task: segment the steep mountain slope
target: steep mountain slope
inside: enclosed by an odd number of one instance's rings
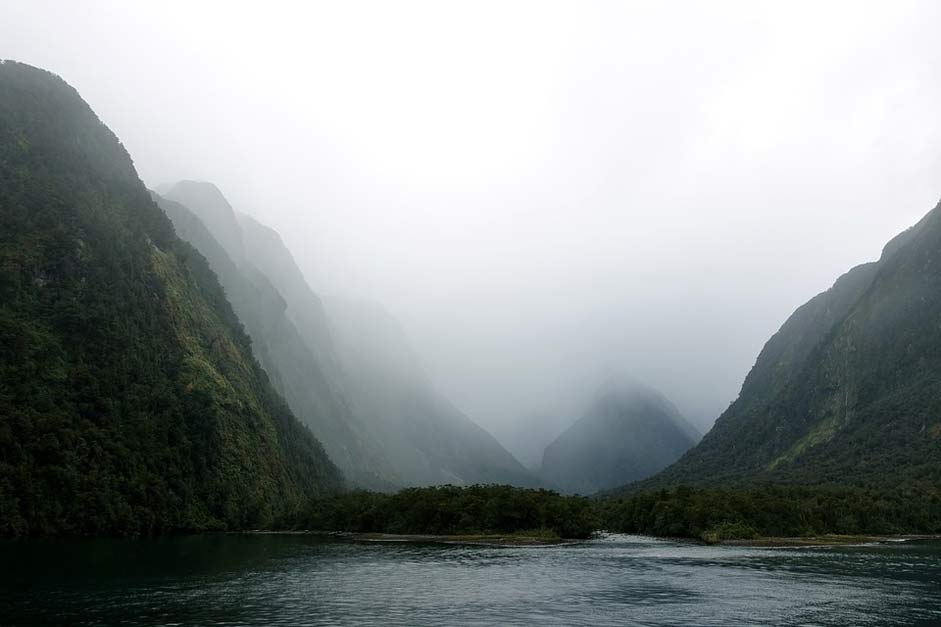
[[[320,390],[321,395],[343,396],[342,380],[323,306],[317,294],[310,288],[292,256],[276,232],[245,215],[236,213],[218,188],[211,183],[200,181],[181,181],[168,186],[161,197],[184,206],[197,217],[239,270],[253,282],[264,282],[274,289],[284,302],[284,314],[306,343],[317,362],[317,376],[322,377],[329,390]]]
[[[238,265],[197,216],[181,204],[154,194],[155,200],[170,218],[179,237],[193,245],[205,256],[224,289],[233,308],[252,340],[253,351],[274,385],[297,415],[323,444],[328,454],[353,484],[374,489],[389,489],[392,485],[391,480],[379,478],[387,471],[377,447],[367,442],[367,436],[356,432],[348,401],[329,384],[314,353],[286,314],[287,303],[268,278],[242,256]],[[208,220],[223,233],[237,255],[243,250],[241,227],[233,211],[219,191],[209,183],[183,182],[165,191],[168,196],[194,198],[209,204]]]
[[[121,533],[271,525],[312,496],[341,487],[341,476],[314,437],[295,419],[252,356],[250,344],[204,257],[179,239],[138,178],[127,152],[72,88],[53,74],[18,63],[0,63],[0,533]]]
[[[384,444],[384,451],[410,485],[505,483],[523,486],[536,486],[540,482],[502,447],[496,439],[462,413],[434,390],[397,321],[381,307],[370,303],[327,299],[325,306],[357,413]]]
[[[840,278],[832,287],[797,310],[763,349],[740,394],[699,445],[648,485],[654,486],[673,483],[712,484],[764,481],[891,484],[941,481],[941,208],[935,208],[919,223],[887,244],[879,261],[859,266]]]
[[[316,354],[321,370],[331,386],[338,390],[343,390],[345,385],[337,357],[335,345],[324,308],[319,296],[312,290],[290,252],[277,232],[246,215],[239,213],[238,218],[242,228],[245,251],[253,264],[268,277],[290,305],[286,313],[309,346],[316,347]]]
[[[603,387],[591,408],[574,424],[546,448],[542,464],[542,476],[551,484],[566,492],[589,494],[648,477],[670,465],[698,441],[699,435],[663,395],[649,387],[634,382],[610,382]]]
[[[329,316],[320,298],[310,287],[277,232],[247,216],[238,215],[238,230],[232,226],[237,218],[220,192],[212,184],[188,181],[174,185],[165,193],[201,219],[206,214],[206,225],[217,224],[231,248],[225,250],[241,275],[258,276],[283,299],[285,310],[275,312],[269,307],[265,318],[252,323],[255,315],[250,309],[259,296],[253,294],[244,304],[236,294],[230,297],[253,338],[262,363],[276,382],[289,382],[282,390],[295,412],[305,419],[347,476],[362,486],[383,488],[376,480],[400,486],[492,482],[534,485],[537,481],[488,434],[434,392],[400,330],[390,317],[376,308],[356,303],[335,303],[334,316]],[[269,317],[276,314],[282,320],[279,325],[293,330],[275,343],[253,328],[270,323]],[[303,395],[335,400],[318,412],[304,409]],[[221,262],[218,271],[228,292],[239,292],[244,279],[235,279],[231,290],[225,277],[233,271]],[[191,239],[213,261],[218,255]],[[298,362],[297,352],[309,355]],[[180,212],[169,207],[170,215]]]

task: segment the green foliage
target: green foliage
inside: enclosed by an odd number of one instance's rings
[[[865,534],[941,533],[941,487],[928,485],[896,490],[870,488],[830,487],[797,487],[766,485],[746,489],[712,488],[695,489],[683,486],[667,490],[639,492],[627,497],[600,499],[597,503],[598,515],[604,527],[611,531],[660,536],[694,538],[712,542],[731,539],[748,539],[756,537],[788,537],[836,534],[850,535]]]
[[[208,264],[193,248],[177,239],[166,216],[154,205],[122,146],[71,87],[49,73],[17,63],[0,63],[0,535],[66,533],[143,533],[172,530],[206,530],[276,525],[305,500],[340,485],[339,475],[314,438],[296,420],[274,391],[252,356],[250,344]]]
[[[743,485],[767,481],[797,485],[834,484],[887,487],[901,485],[941,483],[941,270],[941,206],[927,214],[920,223],[888,243],[879,262],[858,266],[839,279],[832,288],[799,308],[764,347],[739,396],[700,443],[671,468],[641,486],[644,490],[675,485]]]
[[[475,485],[468,487],[445,486],[407,489],[394,494],[357,491],[312,501],[304,514],[294,522],[295,527],[316,530],[372,533],[460,535],[466,534],[512,533],[533,530],[545,530],[564,538],[588,538],[598,526],[592,504],[587,498],[560,495],[549,490],[517,488],[503,485]]]
[[[263,273],[253,267],[252,260],[242,255],[243,233],[235,214],[219,191],[210,183],[180,182],[168,194],[183,199],[201,209],[207,220],[230,246],[227,251],[196,214],[185,206],[154,194],[154,200],[170,219],[178,236],[189,243],[204,256],[224,289],[227,298],[252,341],[252,349],[276,389],[287,402],[296,416],[309,427],[326,449],[331,460],[341,468],[346,478],[357,485],[375,489],[389,489],[392,484],[379,478],[382,458],[380,447],[372,442],[363,430],[354,430],[354,419],[348,403],[326,377],[318,356],[331,351],[328,335],[313,349],[309,340],[304,339],[287,315],[285,300]],[[395,475],[388,473],[385,479],[390,479]]]
[[[706,544],[715,544],[727,540],[754,539],[759,535],[755,529],[746,523],[739,521],[735,522],[725,521],[703,532],[701,538]]]

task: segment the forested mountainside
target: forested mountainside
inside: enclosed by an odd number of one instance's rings
[[[639,383],[624,381],[610,381],[601,388],[594,403],[582,417],[547,447],[544,453],[541,470],[542,477],[550,484],[566,492],[589,494],[646,478],[670,465],[697,442],[700,436],[669,400],[655,390]]]
[[[800,307],[767,343],[745,381],[740,394],[699,445],[668,469],[640,488],[682,483],[708,485],[777,481],[805,484],[908,485],[941,483],[941,210],[940,206],[886,246],[879,261],[858,266],[839,279],[832,288]]]
[[[312,290],[277,232],[251,218],[234,212],[219,190],[211,183],[184,181],[165,189],[166,197],[180,204],[166,207],[171,216],[185,212],[209,228],[214,224],[222,236],[203,246],[206,235],[194,236],[190,241],[201,249],[214,266],[221,245],[229,260],[222,259],[216,269],[255,342],[260,359],[293,408],[310,426],[348,477],[363,487],[416,486],[445,484],[502,483],[529,486],[539,483],[496,440],[440,396],[433,389],[394,319],[374,305],[337,300],[326,309],[319,296]],[[247,300],[238,296],[248,282],[265,286],[265,296],[260,296],[257,288],[250,289]],[[279,338],[273,342],[270,330],[271,316],[278,320]],[[259,298],[269,303],[264,312],[252,311]],[[327,404],[304,400],[304,396],[328,399]],[[233,277],[230,289],[227,276]]]
[[[180,203],[155,195],[158,204],[170,218],[178,235],[198,249],[206,258],[219,279],[233,308],[251,338],[255,355],[268,374],[274,386],[284,397],[294,412],[312,431],[323,444],[329,456],[340,468],[351,484],[372,489],[389,489],[398,483],[382,460],[381,449],[363,433],[357,430],[358,424],[353,418],[349,402],[339,390],[329,382],[315,353],[323,346],[307,342],[286,314],[287,303],[270,280],[243,255],[236,261],[196,215]],[[166,192],[168,196],[187,198],[193,205],[204,206],[194,199],[201,199],[213,211],[207,211],[207,223],[215,225],[235,255],[244,251],[242,230],[233,211],[219,191],[209,183],[182,182]]]
[[[312,434],[296,420],[252,355],[250,343],[206,260],[191,246],[181,241],[138,177],[126,150],[72,87],[53,74],[9,60],[0,64],[0,534],[121,533],[272,526],[310,499],[340,489],[343,479]]]

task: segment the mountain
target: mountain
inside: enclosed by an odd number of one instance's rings
[[[538,483],[498,442],[434,391],[396,322],[380,308],[355,302],[335,301],[330,309],[310,287],[291,254],[276,231],[243,214],[236,214],[219,190],[209,182],[184,181],[166,188],[164,206],[181,235],[204,253],[216,271],[255,344],[256,353],[275,384],[296,412],[322,441],[328,453],[355,485],[377,489],[440,484],[507,483],[529,486]],[[189,224],[194,220],[201,223],[202,229]]]
[[[600,391],[596,400],[584,415],[545,449],[542,464],[542,475],[546,481],[566,492],[589,494],[649,477],[675,461],[698,441],[700,435],[687,422],[672,403],[656,390],[635,382],[608,382]]]
[[[885,247],[879,261],[858,266],[837,280],[833,287],[799,308],[767,343],[745,381],[738,399],[723,414],[700,444],[670,468],[646,485],[650,487],[680,483],[707,485],[767,482],[889,485],[941,482],[941,205]]]
[[[365,435],[356,432],[348,401],[329,381],[314,351],[287,315],[287,303],[266,275],[253,265],[245,254],[241,226],[234,212],[217,188],[209,183],[184,181],[166,189],[164,198],[154,194],[155,201],[171,220],[178,236],[192,245],[204,255],[218,278],[234,310],[252,341],[253,351],[276,389],[287,401],[292,410],[323,444],[330,458],[354,485],[376,489],[389,489],[393,484],[379,475],[387,474],[377,447],[370,444]],[[204,210],[206,223],[186,207],[170,198],[179,198]],[[228,244],[228,249],[211,233],[206,224],[213,224]]]
[[[343,391],[344,382],[326,312],[319,296],[312,290],[290,252],[277,232],[244,214],[237,214],[241,226],[246,254],[257,268],[268,277],[290,305],[287,310],[287,314],[309,346],[318,348],[315,353],[322,372],[334,389]]]
[[[328,318],[336,335],[340,358],[356,410],[379,440],[385,444],[385,453],[409,485],[500,483],[529,487],[537,486],[540,482],[488,433],[435,391],[397,321],[378,304],[337,299],[325,301]]]
[[[137,176],[126,150],[75,91],[56,75],[9,60],[0,64],[0,533],[119,533],[271,526],[312,497],[341,488],[342,478],[315,438],[294,417],[252,355],[250,342],[204,257],[178,237]]]
[[[526,468],[538,474],[546,447],[574,423],[577,418],[577,411],[567,411],[561,408],[548,410],[532,411],[521,415],[517,418],[490,427],[492,433]]]

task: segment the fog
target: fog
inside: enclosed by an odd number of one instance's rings
[[[661,389],[703,431],[732,400],[763,344],[793,310],[855,264],[877,258],[883,244],[934,206],[941,194],[941,4],[934,2],[529,2],[143,3],[0,0],[0,56],[51,69],[71,83],[120,137],[149,187],[185,178],[214,181],[236,208],[279,230],[318,293],[379,301],[400,320],[439,391],[500,438],[537,415],[553,423],[569,421],[608,376],[628,375]]]

